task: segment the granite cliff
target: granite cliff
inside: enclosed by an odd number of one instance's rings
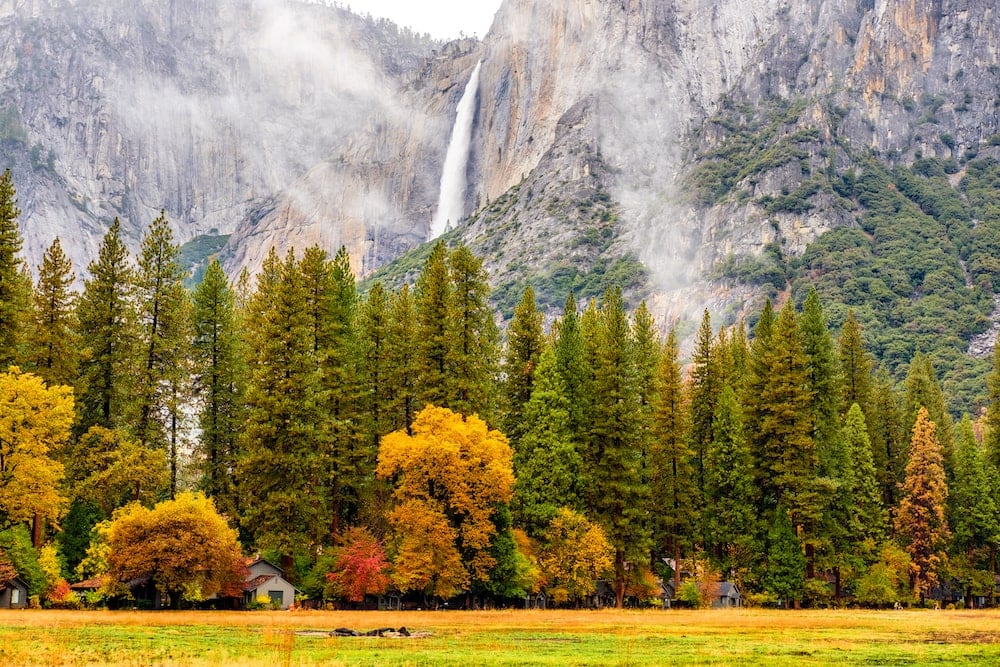
[[[651,297],[663,319],[689,318],[704,306],[740,314],[753,286],[719,279],[719,264],[759,256],[772,245],[795,257],[827,230],[858,225],[859,211],[828,184],[872,158],[888,168],[931,157],[959,160],[998,151],[990,141],[1000,130],[998,16],[988,0],[911,0],[505,0],[487,36],[439,44],[333,6],[275,0],[141,1],[2,0],[0,7],[3,157],[14,165],[32,263],[55,234],[61,235],[79,268],[85,265],[111,217],[123,216],[134,242],[153,215],[164,207],[183,242],[197,239],[222,250],[228,270],[256,269],[270,248],[347,245],[359,275],[368,275],[427,240],[455,108],[476,62],[483,61],[468,167],[465,220],[449,233],[485,256],[505,309],[526,281],[540,287],[553,308],[569,286],[588,297],[612,282],[624,284],[632,298]]]

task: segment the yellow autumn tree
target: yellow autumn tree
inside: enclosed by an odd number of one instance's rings
[[[237,534],[217,511],[213,501],[200,493],[183,492],[177,495],[176,499],[162,502],[150,510],[136,503],[118,510],[107,530],[107,577],[112,582],[125,582],[148,576],[162,593],[169,595],[172,606],[178,607],[183,596],[188,595],[203,598],[219,593],[232,595],[238,593],[245,571]]]
[[[546,592],[559,603],[580,599],[595,592],[597,581],[612,574],[614,550],[600,526],[589,521],[584,515],[563,507],[551,521],[545,532],[542,546],[537,556]]]
[[[412,427],[412,435],[400,430],[384,437],[379,451],[377,475],[393,481],[395,506],[388,517],[393,533],[395,557],[394,582],[403,590],[419,590],[431,595],[446,597],[453,595],[472,583],[486,581],[496,560],[488,551],[496,529],[493,516],[499,505],[510,501],[513,488],[512,453],[506,437],[498,431],[492,430],[475,415],[466,417],[444,408],[428,406],[417,415]]]
[[[66,499],[60,491],[64,468],[54,457],[61,451],[68,439],[73,418],[73,402],[72,389],[65,386],[47,387],[41,377],[28,373],[23,373],[16,367],[11,367],[8,373],[0,373],[0,511],[10,522],[27,523],[43,519],[56,522],[66,505]]]

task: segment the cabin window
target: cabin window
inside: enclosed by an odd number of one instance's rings
[[[268,595],[272,603],[276,603],[283,606],[283,591],[279,590],[269,590]]]

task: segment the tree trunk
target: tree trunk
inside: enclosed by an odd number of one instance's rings
[[[33,546],[36,550],[40,548],[42,544],[43,528],[44,521],[39,512],[35,512],[33,517],[32,526],[32,542]]]
[[[624,554],[620,551],[616,554],[615,577],[614,587],[615,597],[615,605],[617,609],[622,609],[624,604],[625,584],[625,565]]]
[[[680,558],[681,554],[679,540],[675,540],[674,559],[674,597],[676,598],[680,588]]]
[[[280,566],[283,571],[284,578],[291,583],[294,583],[294,575],[293,571],[294,565],[294,557],[290,554],[282,554],[280,558]]]

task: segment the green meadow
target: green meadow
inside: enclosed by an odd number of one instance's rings
[[[0,612],[0,665],[570,665],[755,664],[778,665],[829,664],[900,665],[1000,663],[1000,611],[811,611],[789,612],[765,610],[677,611],[331,612],[79,612],[23,610]],[[343,626],[361,631],[402,625],[418,636],[408,638],[330,637],[327,632]]]

